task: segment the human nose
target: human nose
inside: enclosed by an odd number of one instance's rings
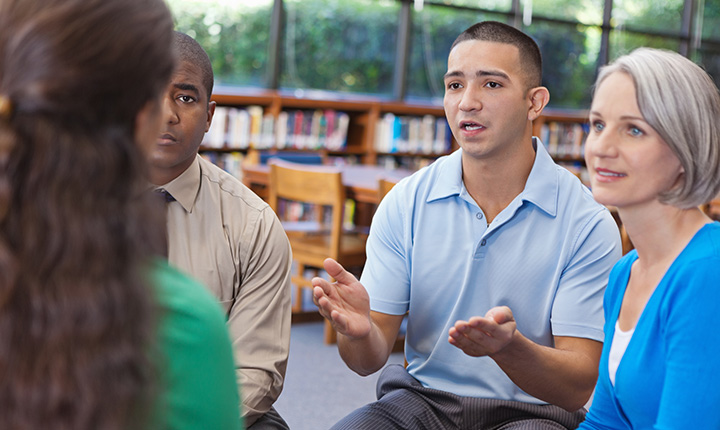
[[[482,103],[480,99],[480,91],[474,89],[472,85],[468,85],[463,92],[461,98],[458,108],[462,111],[473,111],[482,109]]]
[[[165,97],[163,104],[163,115],[167,124],[175,124],[179,122],[179,117],[175,109],[175,105],[171,97]]]
[[[617,156],[616,140],[609,131],[607,127],[600,132],[593,130],[593,126],[591,124],[591,130],[586,140],[585,148],[586,156],[592,156],[602,158]]]

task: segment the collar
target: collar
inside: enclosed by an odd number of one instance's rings
[[[199,154],[188,168],[176,178],[161,187],[168,191],[187,212],[191,213],[200,188],[201,176],[201,170],[199,162]]]
[[[526,201],[533,204],[551,216],[555,216],[557,212],[559,180],[557,166],[543,144],[537,137],[533,137],[533,144],[536,154],[535,159],[524,189],[520,194],[518,201]],[[462,148],[447,156],[447,160],[439,167],[437,179],[432,186],[427,198],[427,203],[455,195],[462,195],[467,193],[462,180]]]

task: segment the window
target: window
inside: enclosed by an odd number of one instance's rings
[[[611,61],[616,58],[622,55],[630,52],[634,49],[641,46],[679,51],[680,47],[680,43],[679,39],[657,36],[641,33],[635,33],[618,30],[614,30],[610,35],[609,52]]]
[[[423,10],[414,14],[407,74],[406,72],[408,87],[407,94],[409,99],[428,99],[440,104],[444,95],[443,77],[447,70],[447,59],[453,42],[461,32],[479,21],[486,20],[505,20],[505,16],[491,13],[474,13],[463,10],[425,5]]]
[[[187,34],[196,39],[207,52],[213,65],[216,85],[257,86],[264,86],[267,79],[267,58],[269,45],[270,26],[273,0],[245,0],[241,2],[226,0],[167,0],[176,22],[176,29]]]
[[[683,14],[683,0],[614,0],[611,25],[617,28],[631,28],[635,30],[658,31],[668,32],[680,34]]]
[[[450,46],[460,32],[480,20],[495,20],[518,25],[538,42],[544,57],[544,83],[551,91],[550,107],[587,109],[591,95],[590,87],[600,65],[641,46],[670,49],[686,54],[707,69],[716,82],[720,82],[720,0],[614,0],[609,20],[604,22],[605,0],[354,0],[168,0],[179,30],[191,34],[209,53],[219,85],[267,87],[298,93],[316,90],[355,97],[367,95],[383,98],[401,97],[406,101],[440,103],[444,93],[442,82]],[[406,69],[396,73],[396,67],[404,61],[398,50],[399,33],[409,14],[410,27]],[[270,46],[273,6],[282,3],[283,15],[276,46]],[[693,9],[695,16],[683,17],[684,11]],[[280,68],[269,70],[275,59]]]
[[[596,27],[589,27],[577,24],[568,24],[537,20],[529,27],[523,30],[533,37],[540,47],[543,59],[543,85],[549,89],[550,95],[550,107],[583,109],[589,106],[591,98],[591,86],[594,81],[600,45],[601,31]]]
[[[293,0],[285,2],[286,10],[285,35],[282,47],[284,51],[280,81],[281,89],[313,89],[339,92],[390,95],[392,91],[396,46],[397,24],[400,4],[394,1],[346,0]]]
[[[524,18],[528,13],[525,9],[529,4],[532,9],[532,15],[535,16],[573,21],[590,25],[601,25],[603,21],[603,14],[604,0],[590,0],[586,1],[568,0],[534,0],[531,2],[527,2],[521,12]]]

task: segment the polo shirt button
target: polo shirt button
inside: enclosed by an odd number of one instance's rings
[[[481,242],[481,246],[485,246],[486,244],[486,239],[483,239]]]
[[[478,212],[477,214],[476,212],[476,217],[478,220],[482,220],[483,219],[483,215],[482,212]]]

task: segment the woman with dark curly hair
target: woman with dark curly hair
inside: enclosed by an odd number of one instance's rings
[[[241,427],[231,352],[223,318],[213,298],[200,286],[167,266],[156,256],[163,247],[163,219],[158,219],[152,196],[145,192],[143,150],[158,136],[161,118],[159,101],[174,66],[171,15],[162,0],[0,0],[0,419],[2,429],[228,429]]]

